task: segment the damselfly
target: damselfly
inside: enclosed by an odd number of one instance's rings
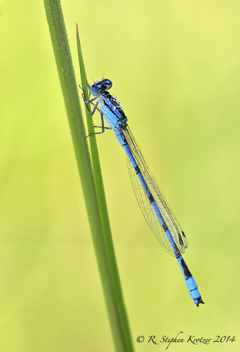
[[[200,303],[204,303],[202,299],[196,282],[182,256],[188,245],[185,234],[179,222],[167,203],[157,184],[148,168],[143,156],[135,139],[131,132],[127,122],[127,118],[119,102],[115,96],[111,95],[108,91],[112,86],[112,82],[108,78],[101,81],[96,81],[90,88],[90,92],[95,97],[87,102],[83,94],[85,105],[92,103],[97,100],[91,113],[92,116],[98,108],[100,112],[102,124],[102,131],[93,133],[98,134],[105,132],[104,116],[128,156],[128,168],[131,181],[137,200],[144,216],[149,226],[157,239],[168,253],[174,256],[178,261],[191,296],[194,302],[198,307]]]

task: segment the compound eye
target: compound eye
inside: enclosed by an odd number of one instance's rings
[[[104,79],[102,82],[102,83],[105,87],[105,90],[107,90],[111,88],[112,87],[112,83],[111,80],[107,79]]]
[[[92,86],[91,84],[90,91],[93,96],[97,96],[100,92],[101,88],[101,84],[100,84],[97,82],[95,82]]]

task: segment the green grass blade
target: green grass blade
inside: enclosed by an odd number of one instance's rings
[[[96,188],[100,212],[102,224],[105,243],[113,282],[115,295],[117,303],[119,315],[119,321],[121,328],[123,337],[126,344],[126,351],[133,351],[132,343],[131,338],[127,315],[124,303],[121,286],[117,265],[113,243],[108,213],[101,170],[99,157],[95,135],[91,135],[89,138],[90,147]],[[88,89],[89,85],[87,79],[85,67],[79,38],[78,27],[77,28],[77,42],[78,54],[82,87],[84,90],[86,98],[89,99],[89,91]],[[87,118],[88,130],[88,134],[93,133],[94,129],[92,117],[88,112],[87,108],[85,107],[86,114]]]
[[[114,284],[112,280],[112,275],[106,250],[98,204],[90,157],[86,139],[84,126],[75,77],[64,22],[60,1],[58,0],[44,0],[44,4],[48,23],[54,52],[63,94],[68,117],[74,146],[79,172],[82,184],[84,197],[93,241],[99,269],[101,278],[103,285],[104,294],[112,329],[116,351],[120,352],[127,351],[132,351],[126,341],[123,332],[123,328],[119,319],[119,306],[117,305]]]

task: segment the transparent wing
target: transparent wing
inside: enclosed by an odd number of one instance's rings
[[[128,126],[123,132],[128,143],[132,153],[139,167],[141,173],[144,178],[147,185],[155,200],[163,218],[180,252],[183,254],[188,245],[186,236],[179,222],[167,203],[157,184],[148,168],[137,143]],[[149,201],[148,197],[128,157],[127,158],[127,162],[128,170],[133,189],[141,210],[149,226],[157,239],[166,251],[175,256],[173,249],[161,224],[152,206]]]

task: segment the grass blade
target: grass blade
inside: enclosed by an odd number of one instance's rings
[[[112,279],[113,275],[112,271],[109,266],[109,258],[106,249],[98,203],[90,156],[87,143],[85,136],[86,135],[83,122],[83,118],[81,110],[71,56],[62,12],[61,5],[59,0],[44,0],[44,4],[50,33],[54,52],[59,76],[65,103],[74,146],[78,167],[82,185],[92,237],[103,287],[105,299],[111,324],[116,351],[120,352],[127,351],[132,351],[132,347],[129,343],[129,339],[126,339],[125,326],[122,326],[122,322],[119,317],[121,308],[118,304],[115,289],[115,284]]]
[[[95,135],[91,135],[89,138],[90,148],[92,159],[93,169],[96,188],[102,224],[104,239],[110,267],[114,289],[115,296],[118,308],[119,316],[118,317],[122,332],[121,332],[126,345],[126,351],[133,351],[129,326],[125,307],[123,297],[119,275],[117,265],[113,243],[109,219],[105,194],[101,170],[99,157]],[[77,25],[77,43],[79,63],[82,87],[85,93],[86,98],[89,99],[89,85],[87,79],[85,67],[81,48],[79,34]],[[93,133],[94,129],[92,117],[88,112],[87,108],[85,107],[86,114],[87,118],[88,130],[88,134]]]

